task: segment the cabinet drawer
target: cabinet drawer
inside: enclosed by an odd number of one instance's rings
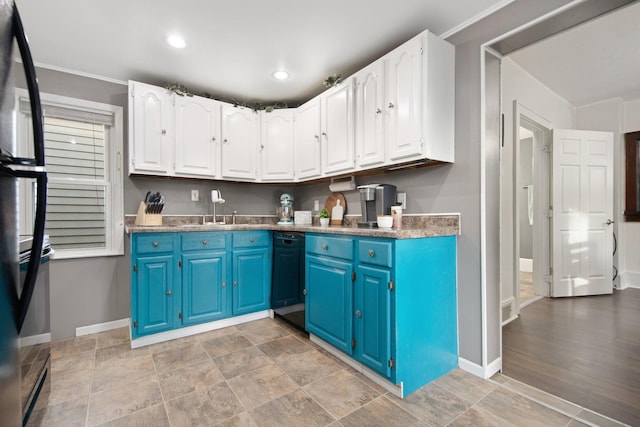
[[[191,250],[200,250],[221,249],[225,249],[226,233],[222,232],[190,232],[182,234],[182,250],[188,251]]]
[[[174,235],[169,233],[153,233],[149,234],[140,234],[135,236],[136,242],[135,253],[138,254],[173,252],[174,248]]]
[[[349,237],[336,237],[320,235],[306,236],[306,251],[310,253],[344,259],[347,260],[353,260],[353,239]]]
[[[237,232],[233,233],[233,248],[261,247],[266,246],[271,246],[271,234],[267,231],[244,231],[242,232]]]
[[[392,253],[393,249],[392,242],[388,241],[372,240],[358,240],[358,262],[391,268],[392,266]]]

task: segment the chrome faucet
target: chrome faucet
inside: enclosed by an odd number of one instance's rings
[[[236,225],[236,218],[237,212],[235,209],[232,213],[232,224]]]

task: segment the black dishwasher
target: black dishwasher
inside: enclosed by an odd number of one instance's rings
[[[271,297],[271,307],[275,314],[300,330],[305,331],[305,315],[304,294],[305,272],[305,233],[283,231],[273,233],[273,267]]]

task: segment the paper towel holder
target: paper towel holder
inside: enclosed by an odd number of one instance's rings
[[[329,187],[330,191],[335,192],[355,190],[356,188],[355,176],[352,175],[348,177],[336,178],[332,178]]]

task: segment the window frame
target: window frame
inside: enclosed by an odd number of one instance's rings
[[[40,92],[42,105],[58,106],[69,109],[102,114],[109,114],[113,116],[113,126],[106,126],[105,132],[105,248],[92,248],[56,249],[54,243],[53,248],[55,252],[54,259],[72,259],[124,255],[124,204],[123,197],[124,191],[123,158],[123,107],[92,101]],[[15,100],[16,116],[16,140],[20,150],[33,150],[32,139],[31,120],[29,114],[20,112],[19,105],[20,101],[29,99],[27,90],[22,89],[16,89]],[[25,195],[25,201],[20,201],[21,205],[20,214],[21,234],[31,234],[22,225],[32,224],[33,220],[29,206],[33,198],[30,185],[20,189]],[[52,178],[49,174],[48,179],[49,184],[97,184],[87,180],[72,178]]]

